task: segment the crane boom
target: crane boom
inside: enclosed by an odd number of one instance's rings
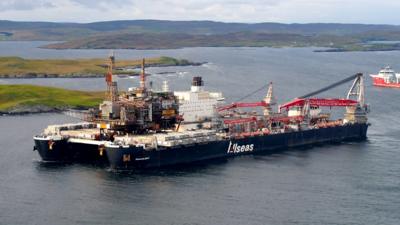
[[[308,98],[310,97],[326,91],[336,87],[340,85],[350,81],[363,75],[361,74],[363,73],[358,73],[349,77],[339,81],[335,83],[325,87],[313,92],[306,94],[297,98],[301,99]]]

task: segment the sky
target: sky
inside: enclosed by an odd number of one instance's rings
[[[317,22],[326,23],[330,22],[341,23],[384,24],[400,24],[400,0],[281,0],[108,0],[0,0],[0,20],[33,21],[74,22],[86,22],[120,20],[150,19],[173,20],[209,20],[227,22],[243,22],[247,23],[268,22],[295,23],[312,23]]]

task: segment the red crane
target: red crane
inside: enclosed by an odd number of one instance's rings
[[[304,106],[307,101],[310,106],[314,106],[335,107],[341,107],[354,106],[358,104],[358,101],[353,100],[349,99],[326,98],[325,98],[311,98],[307,99],[296,99],[290,102],[284,104],[280,106],[280,109],[284,109],[282,108],[288,109],[294,106]]]
[[[362,80],[363,75],[362,73],[358,73],[337,82],[328,86],[302,96],[292,101],[280,106],[280,109],[288,109],[294,106],[304,106],[307,102],[311,106],[317,106],[340,107],[355,106],[358,104],[364,105],[364,99],[363,78]],[[321,93],[334,88],[352,80],[355,79],[346,99],[319,98],[308,98],[314,96]],[[358,98],[356,101],[349,98],[352,96],[357,96]],[[358,88],[358,90],[354,89]]]

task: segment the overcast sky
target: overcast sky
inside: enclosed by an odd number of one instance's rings
[[[32,21],[82,22],[114,20],[152,19],[175,20],[209,20],[229,22],[272,22],[295,23],[326,22],[353,23],[386,24],[400,24],[400,0],[273,0],[108,0],[0,0],[0,19],[5,20]]]

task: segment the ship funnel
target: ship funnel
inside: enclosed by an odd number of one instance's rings
[[[193,77],[191,89],[192,92],[198,92],[203,90],[204,83],[203,82],[202,77],[198,76],[194,77]]]

